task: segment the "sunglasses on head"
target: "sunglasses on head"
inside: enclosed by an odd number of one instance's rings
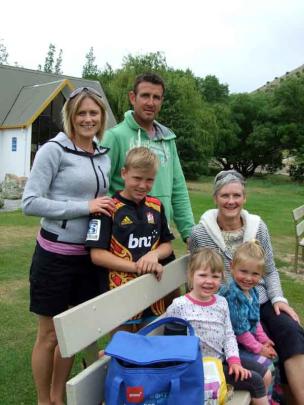
[[[216,182],[221,180],[225,178],[226,176],[231,175],[235,176],[243,182],[244,182],[244,178],[243,175],[238,172],[234,170],[226,170],[228,171],[223,171],[223,172],[218,174],[215,179]]]
[[[102,98],[102,96],[98,91],[93,88],[89,87],[80,87],[71,92],[71,94],[69,96],[69,100],[73,99],[74,98],[79,94],[83,92],[90,94],[95,94],[93,95],[100,97],[98,98]]]

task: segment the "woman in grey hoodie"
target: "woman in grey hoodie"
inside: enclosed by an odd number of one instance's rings
[[[101,280],[102,272],[94,267],[84,246],[90,213],[103,213],[110,215],[114,207],[112,200],[106,196],[109,184],[108,177],[110,169],[110,160],[107,154],[108,149],[97,146],[93,139],[101,139],[105,128],[106,110],[100,94],[93,88],[80,88],[73,91],[63,107],[63,121],[65,133],[61,132],[39,149],[25,188],[22,202],[24,213],[41,217],[41,228],[38,233],[36,247],[33,257],[30,272],[30,310],[38,315],[38,332],[32,355],[32,368],[38,396],[38,404],[64,404],[65,383],[67,379],[73,362],[72,358],[64,359],[60,356],[52,317],[70,307],[94,297],[106,289],[106,285]]]

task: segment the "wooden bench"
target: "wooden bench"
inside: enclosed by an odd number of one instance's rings
[[[295,236],[296,238],[295,249],[294,270],[297,274],[298,270],[298,265],[299,247],[301,248],[301,252],[302,262],[304,261],[304,205],[303,205],[296,208],[292,211],[292,216],[294,221],[295,229]]]
[[[186,255],[167,265],[161,281],[157,282],[154,276],[149,274],[133,280],[122,286],[97,297],[54,317],[54,321],[60,350],[63,357],[69,357],[85,349],[87,354],[86,359],[89,366],[67,382],[67,405],[100,405],[104,400],[104,387],[108,364],[110,359],[107,355],[98,360],[97,351],[97,340],[104,336],[142,310],[179,287],[186,283],[186,270],[188,259]],[[247,405],[251,402],[249,392],[240,391],[235,393],[228,405]],[[163,333],[159,329],[156,334]]]

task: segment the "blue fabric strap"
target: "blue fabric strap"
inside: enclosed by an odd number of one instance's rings
[[[171,323],[181,324],[186,326],[187,327],[189,331],[189,335],[194,336],[195,334],[193,328],[189,322],[181,318],[173,317],[168,317],[160,319],[159,320],[150,324],[143,328],[138,332],[137,333],[141,335],[146,335],[148,334],[155,329],[164,324]]]

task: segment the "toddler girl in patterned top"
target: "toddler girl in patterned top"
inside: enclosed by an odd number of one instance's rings
[[[182,318],[190,322],[200,340],[203,356],[209,356],[218,358],[222,360],[225,377],[227,383],[233,386],[235,390],[245,390],[249,391],[251,396],[253,405],[267,405],[268,401],[266,393],[272,378],[270,371],[265,367],[255,361],[245,360],[241,362],[237,342],[231,324],[229,310],[226,299],[216,294],[223,280],[224,274],[224,268],[222,259],[216,251],[208,248],[201,248],[192,255],[189,262],[188,271],[188,281],[190,292],[185,295],[175,299],[171,305],[167,308],[166,316],[173,316]]]

